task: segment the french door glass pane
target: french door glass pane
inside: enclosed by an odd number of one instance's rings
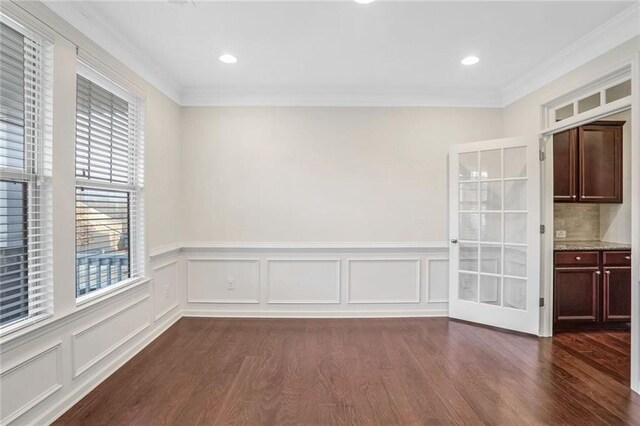
[[[504,213],[504,219],[505,237],[504,242],[509,243],[526,243],[526,224],[526,213]]]
[[[502,184],[501,180],[496,182],[481,182],[481,210],[500,211],[502,208]]]
[[[480,156],[481,162],[480,160],[481,166],[480,175],[481,179],[498,179],[502,177],[502,162],[501,149],[481,151]]]
[[[476,244],[460,243],[459,262],[459,269],[467,271],[478,271],[478,245]]]
[[[483,244],[481,247],[481,272],[497,274],[501,274],[501,267],[502,249],[501,245],[490,245]]]
[[[527,180],[515,180],[513,181],[504,181],[505,202],[504,209],[508,211],[521,210],[527,210]]]
[[[464,300],[477,302],[478,298],[478,274],[459,273],[459,299]]]
[[[478,180],[478,152],[471,152],[469,153],[465,153],[459,154],[459,180],[463,181],[466,180]]]
[[[526,147],[518,147],[516,148],[508,148],[504,149],[504,177],[508,178],[527,177],[526,160]]]
[[[527,273],[527,250],[526,246],[518,246],[514,247],[510,246],[504,246],[504,271],[505,275],[522,277],[526,277]]]
[[[462,211],[478,211],[478,183],[473,182],[471,183],[463,183],[459,184],[459,209]]]
[[[481,213],[481,241],[486,242],[501,242],[501,213]]]
[[[504,280],[504,306],[517,309],[524,310],[526,309],[526,279],[521,279],[505,277]]]
[[[499,306],[501,303],[501,278],[496,276],[480,275],[480,282],[479,301],[482,303],[490,304]]]
[[[460,213],[459,218],[459,240],[478,241],[479,223],[479,214],[475,213]]]

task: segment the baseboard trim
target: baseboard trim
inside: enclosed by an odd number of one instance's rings
[[[436,308],[429,309],[376,310],[344,310],[298,311],[276,310],[255,310],[251,311],[243,310],[208,310],[188,309],[182,310],[182,316],[187,317],[235,318],[288,318],[292,319],[311,318],[398,318],[425,317],[448,317],[448,309]]]
[[[82,385],[70,393],[64,398],[41,415],[33,420],[33,424],[51,424],[76,404],[105,380],[112,375],[125,364],[162,334],[182,317],[180,310],[154,329],[138,342],[130,349],[113,360],[113,361],[96,373]]]

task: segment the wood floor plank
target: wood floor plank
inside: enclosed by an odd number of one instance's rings
[[[629,335],[623,332],[557,334],[553,339],[542,339],[439,318],[369,319],[238,319],[183,318],[57,420],[58,425],[218,425],[236,424],[259,425],[312,425],[528,424],[640,424],[640,397],[629,389]]]

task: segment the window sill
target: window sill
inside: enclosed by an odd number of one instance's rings
[[[137,277],[126,280],[114,285],[89,294],[76,299],[77,310],[82,310],[112,298],[122,293],[143,285],[149,282],[151,278],[143,277]]]

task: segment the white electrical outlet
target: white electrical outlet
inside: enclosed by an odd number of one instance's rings
[[[566,230],[556,230],[555,235],[556,238],[566,238]]]
[[[234,278],[228,278],[227,281],[227,290],[235,290],[235,282]]]

